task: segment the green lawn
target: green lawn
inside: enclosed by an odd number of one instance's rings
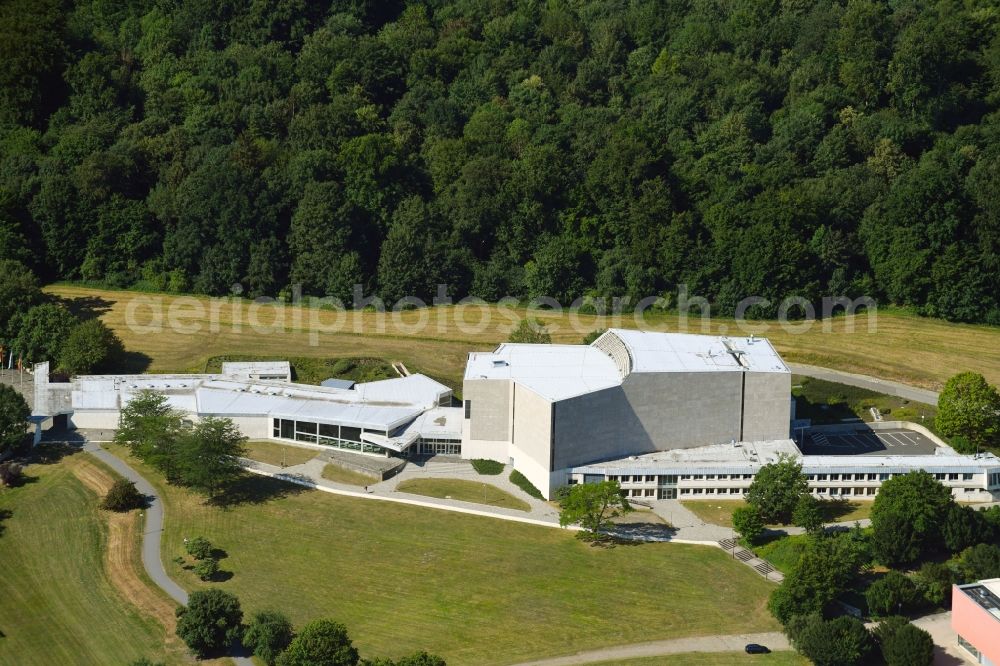
[[[251,441],[247,443],[248,452],[246,457],[259,462],[279,466],[290,466],[302,464],[316,457],[321,451],[282,444],[265,440],[263,441]]]
[[[682,505],[700,518],[706,522],[727,527],[732,527],[731,515],[734,509],[745,506],[745,502],[741,500],[683,500]],[[869,518],[873,502],[869,501],[823,500],[821,504],[826,522],[849,522]]]
[[[29,466],[27,473],[33,480],[18,488],[0,491],[0,553],[0,664],[49,666],[75,664],[100,666],[126,664],[143,656],[172,664],[187,663],[185,655],[165,649],[165,630],[152,619],[142,615],[116,592],[107,578],[103,564],[107,527],[97,507],[98,498],[77,479],[70,469],[79,453],[58,463]]]
[[[753,549],[755,553],[768,561],[777,569],[788,576],[797,565],[802,553],[807,545],[809,536],[804,535],[781,536]]]
[[[677,666],[740,666],[744,664],[752,665],[759,664],[767,666],[808,666],[809,661],[794,651],[781,651],[763,655],[749,655],[744,652],[731,652],[709,653],[704,652],[682,653],[656,657],[646,657],[611,661],[591,662],[592,666],[658,666],[662,665]]]
[[[868,423],[874,420],[869,408],[874,407],[880,410],[885,420],[897,420],[921,423],[933,429],[936,407],[865,389],[808,377],[793,375],[793,392],[796,402],[796,418],[810,418],[814,424],[836,424],[857,417]]]
[[[416,478],[402,481],[396,486],[397,491],[438,498],[444,498],[524,511],[529,511],[531,507],[528,503],[490,484],[464,480],[437,478]]]
[[[245,502],[220,510],[184,489],[165,486],[157,473],[134,462],[163,492],[167,512],[163,559],[170,573],[189,589],[208,587],[171,561],[181,550],[184,536],[203,535],[228,553],[221,566],[235,575],[220,586],[239,595],[247,612],[271,607],[287,612],[297,626],[321,616],[345,622],[363,656],[397,657],[422,649],[444,656],[451,666],[467,664],[503,664],[618,644],[695,635],[778,630],[764,605],[773,586],[745,566],[732,562],[720,549],[664,543],[610,548],[592,547],[561,530],[385,502],[330,495],[259,477],[249,478]]]
[[[338,483],[349,485],[362,486],[373,484],[379,482],[376,477],[347,469],[338,465],[332,464],[327,464],[324,468],[322,475],[325,479]]]

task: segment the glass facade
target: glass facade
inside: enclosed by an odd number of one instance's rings
[[[461,455],[461,444],[460,440],[433,439],[420,439],[415,447],[418,454],[429,455]]]
[[[381,447],[361,441],[362,429],[353,427],[275,418],[273,422],[272,434],[274,438],[285,439],[366,453],[388,455],[388,451]],[[385,431],[371,431],[372,433],[385,436]]]

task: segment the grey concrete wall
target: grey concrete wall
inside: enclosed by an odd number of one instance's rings
[[[530,390],[515,383],[514,387],[513,434],[510,455],[514,462],[514,466],[526,477],[548,498],[550,491],[552,413],[553,403]]]
[[[757,441],[789,438],[790,433],[791,405],[791,373],[774,373],[746,372],[745,377],[743,441]]]
[[[463,385],[463,400],[471,400],[471,438],[475,440],[492,441],[510,441],[510,380],[482,379],[465,381]]]
[[[559,469],[601,460],[676,448],[688,448],[740,439],[742,373],[691,373],[633,373],[624,381],[624,385],[555,403],[555,445],[554,468]]]

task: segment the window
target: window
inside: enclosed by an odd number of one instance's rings
[[[865,489],[859,487],[853,489],[853,494],[856,495],[862,495]]]
[[[877,476],[875,473],[869,473],[867,476],[867,480],[872,481],[876,480]]]
[[[687,480],[691,479],[691,475],[682,475],[679,477],[683,480]]]
[[[690,490],[686,488],[683,488],[679,490],[681,495],[686,495],[690,494]]]
[[[646,489],[644,492],[645,497],[654,497],[655,493],[655,489]]]
[[[866,495],[867,495],[871,496],[876,494],[876,488],[872,488],[870,487],[866,489]]]
[[[973,474],[971,473],[963,473],[963,479],[964,481],[968,481],[973,479]]]
[[[808,481],[814,481],[815,479],[815,475],[809,474],[810,475],[806,475],[807,482]]]
[[[656,482],[656,478],[658,478],[654,475],[647,475],[645,478],[645,482],[648,483],[652,483]]]
[[[817,474],[816,476],[816,480],[821,481],[826,481],[827,479],[827,474]]]
[[[339,438],[339,426],[335,425],[319,424],[319,435],[326,438],[337,439]]]
[[[704,477],[708,480],[715,480],[716,476],[717,475],[711,474],[709,474]]]
[[[840,479],[840,474],[830,474],[830,480],[833,481],[839,481]]]
[[[935,479],[940,481],[945,479],[945,474],[941,473],[935,473],[934,475]]]
[[[830,490],[829,494],[832,495],[838,495],[839,493],[839,489],[834,487],[835,488],[830,488]]]
[[[295,422],[291,420],[282,419],[280,429],[280,437],[286,439],[294,439],[295,427]]]
[[[693,479],[696,480],[702,480],[704,477],[704,475],[698,474],[694,475],[693,474]]]
[[[706,494],[715,494],[715,489],[713,488],[710,488],[706,489]]]
[[[466,399],[468,400],[464,400],[464,419],[471,419],[471,400]]]
[[[948,480],[951,481],[958,480],[959,477],[957,473],[949,473],[948,476]]]
[[[753,475],[749,474],[743,474],[742,477],[744,479],[751,479]]]
[[[730,494],[740,494],[741,492],[742,491],[738,488],[730,488]]]
[[[699,494],[703,494],[703,489],[699,488],[694,488],[696,489],[692,489],[692,493],[697,495]]]
[[[341,426],[340,430],[341,432],[341,439],[354,442],[360,442],[361,429],[359,428],[347,426]]]
[[[885,481],[889,479],[890,475],[887,473],[882,473],[878,476],[881,481]]]
[[[827,490],[826,488],[816,488],[815,492],[818,494],[826,494]]]

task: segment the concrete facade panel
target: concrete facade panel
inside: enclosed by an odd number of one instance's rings
[[[770,373],[746,372],[745,380],[743,430],[742,441],[759,441],[783,439],[790,436],[791,406],[791,375],[787,373]]]
[[[475,440],[488,441],[510,441],[511,380],[484,379],[465,381],[463,387],[463,399],[470,402],[471,426],[470,437]]]
[[[510,449],[510,456],[514,462],[514,466],[526,477],[548,498],[550,491],[551,452],[552,448],[551,432],[553,403],[530,390],[514,384],[513,440]]]

